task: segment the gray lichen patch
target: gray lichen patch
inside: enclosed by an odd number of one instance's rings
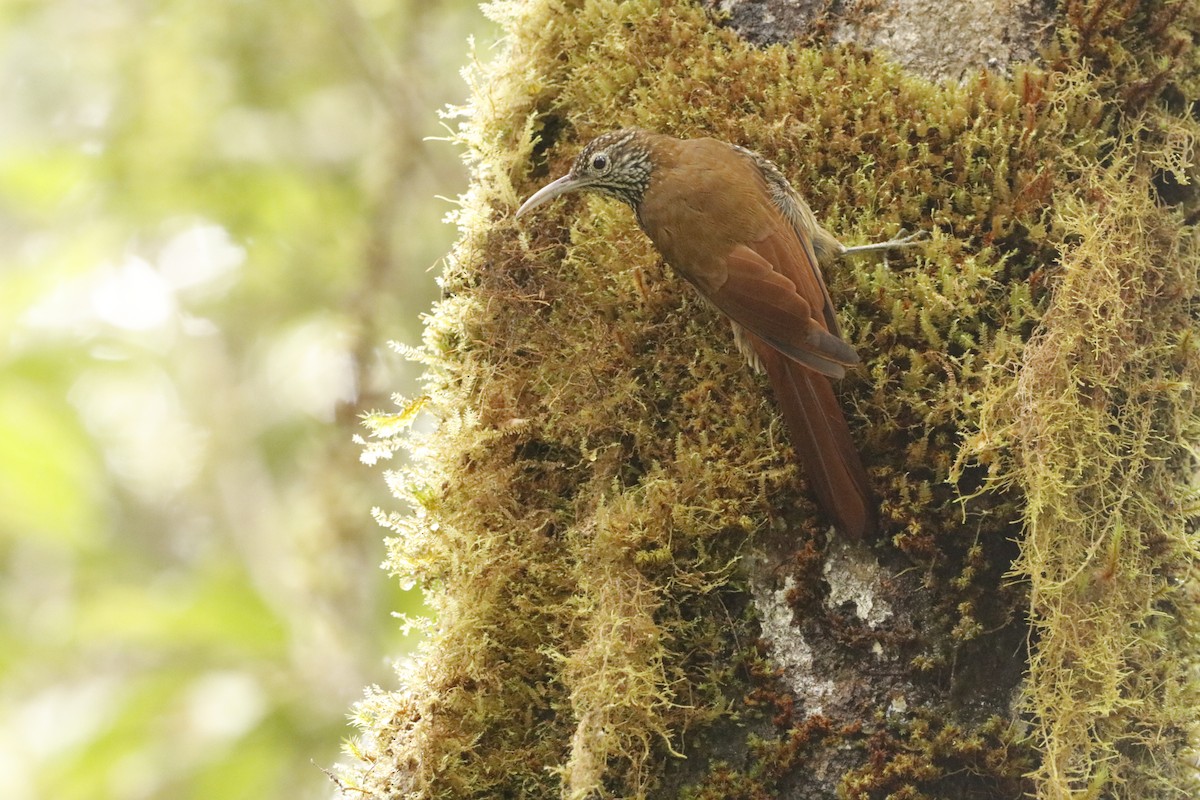
[[[817,0],[709,0],[727,19],[727,24],[745,39],[760,45],[798,40],[850,44],[880,52],[915,73],[937,81],[956,81],[984,69],[1008,72],[1014,64],[1035,62],[1052,32],[1055,4],[1044,0],[874,0],[870,2],[829,3]]]
[[[833,42],[850,43],[882,52],[914,72],[939,81],[958,80],[984,69],[1007,74],[1015,64],[1035,62],[1053,28],[1054,3],[1043,0],[884,0],[872,4],[871,14],[857,15],[851,12],[830,24],[830,37]]]
[[[795,577],[786,575],[781,586],[772,586],[761,583],[761,570],[752,570],[752,574],[759,577],[751,579],[750,586],[755,608],[761,627],[763,637],[771,643],[771,659],[781,667],[784,679],[802,706],[804,715],[821,714],[825,712],[824,704],[838,687],[825,673],[816,673],[813,649],[806,640],[804,633],[797,629],[794,613],[789,597],[796,587]]]
[[[822,570],[823,576],[829,587],[829,592],[825,602],[828,608],[836,609],[845,604],[852,604],[857,617],[871,629],[877,629],[893,615],[892,607],[882,595],[883,584],[890,575],[878,564],[870,550],[860,543],[835,540],[829,548]]]

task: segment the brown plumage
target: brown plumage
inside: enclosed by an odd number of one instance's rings
[[[640,224],[667,262],[732,321],[738,347],[754,368],[767,372],[796,450],[821,507],[843,532],[858,538],[874,530],[877,515],[867,477],[830,382],[859,360],[856,352],[842,338],[817,258],[910,244],[911,238],[860,248],[846,248],[817,224],[812,212],[771,162],[748,150],[707,138],[686,140],[635,130],[621,130],[598,137],[581,152],[569,173],[533,195],[517,212],[517,216],[567,191],[597,191],[621,199],[633,208]]]

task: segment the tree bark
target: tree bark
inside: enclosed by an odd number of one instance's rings
[[[409,446],[421,459],[394,482],[417,513],[384,518],[396,531],[390,568],[424,585],[438,616],[421,655],[402,669],[398,691],[372,694],[357,711],[364,733],[340,777],[346,796],[804,798],[1192,797],[1195,775],[1186,758],[1197,718],[1194,499],[1197,355],[1191,336],[1198,263],[1196,178],[1196,3],[882,1],[878,3],[594,2],[494,3],[489,11],[508,31],[507,49],[472,74],[472,101],[459,132],[476,177],[419,358],[428,365],[428,396],[374,422],[378,450]],[[595,200],[563,203],[525,227],[510,220],[518,199],[565,170],[584,142],[605,130],[630,125],[733,141],[773,159],[844,243],[885,238],[902,227],[931,233],[915,257],[838,264],[828,276],[846,331],[865,363],[838,388],[881,502],[881,535],[851,543],[825,527],[809,498],[764,383],[745,369],[724,323],[663,266],[625,208]],[[438,419],[435,434],[398,432],[421,409]]]

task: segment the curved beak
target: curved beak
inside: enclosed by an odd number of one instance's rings
[[[584,181],[567,174],[547,185],[528,198],[516,212],[515,218],[518,218],[535,208],[563,194],[583,188]]]

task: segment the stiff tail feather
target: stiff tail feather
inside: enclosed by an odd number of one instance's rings
[[[875,505],[865,472],[844,415],[831,386],[829,379],[787,358],[759,340],[755,348],[772,384],[794,447],[820,506],[841,531],[858,540],[873,531],[877,523]]]

